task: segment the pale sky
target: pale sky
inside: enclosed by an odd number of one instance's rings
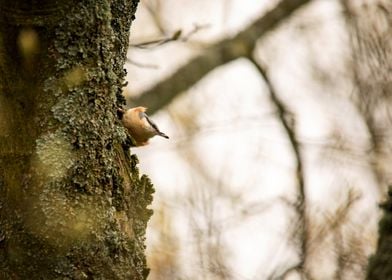
[[[192,207],[205,205],[205,196],[212,196],[215,200],[208,204],[212,219],[222,232],[220,239],[228,265],[233,269],[235,279],[264,279],[276,266],[294,264],[296,255],[288,242],[288,229],[293,221],[293,214],[285,207],[284,199],[292,199],[297,190],[294,179],[295,161],[285,133],[277,119],[265,84],[255,69],[248,61],[241,59],[214,70],[169,106],[151,117],[171,139],[153,138],[149,146],[131,150],[139,156],[141,171],[149,175],[155,186],[153,209],[163,204],[167,206],[180,241],[181,268],[185,276],[198,267],[197,260],[191,257],[195,249],[191,222],[197,223],[201,230],[208,231],[209,226],[202,214],[194,213]],[[352,89],[344,76],[347,39],[336,2],[328,0],[314,3],[296,18],[269,35],[260,42],[257,54],[268,66],[278,94],[296,115],[298,126],[298,137],[301,142],[306,174],[307,198],[312,212],[319,213],[330,212],[347,197],[348,188],[353,188],[361,194],[353,220],[360,224],[371,216],[365,236],[373,236],[370,242],[375,242],[377,203],[379,195],[375,190],[376,185],[366,161],[366,149],[368,142],[366,131],[348,97]],[[219,1],[206,1],[164,0],[162,6],[163,21],[170,33],[181,28],[185,32],[192,30],[193,23],[209,25],[206,29],[200,31],[191,39],[197,43],[171,43],[152,50],[131,50],[129,56],[133,61],[157,65],[159,69],[146,69],[128,65],[129,92],[136,94],[177,68],[199,51],[201,45],[236,32],[259,16],[267,6],[272,7],[276,1],[235,0]],[[130,41],[139,42],[158,37],[147,11],[140,4]],[[336,133],[349,144],[350,153],[346,155],[325,151],[325,146]],[[190,118],[200,128],[190,137],[179,123],[173,121],[173,115]],[[212,184],[196,174],[196,170],[189,165],[190,158],[197,161],[197,165],[220,184]],[[314,69],[334,69],[329,78],[321,86]],[[331,259],[327,257],[319,262],[320,271],[325,269],[325,279],[331,279]],[[148,245],[154,243],[155,236],[151,227],[148,232]],[[206,242],[217,242],[211,236]],[[236,200],[226,194],[237,195]]]

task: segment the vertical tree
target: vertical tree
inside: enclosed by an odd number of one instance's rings
[[[375,1],[358,5],[357,1],[341,0],[346,13],[348,26],[350,31],[353,60],[353,73],[357,94],[356,103],[366,123],[371,144],[370,154],[372,170],[374,170],[375,177],[383,192],[390,178],[389,171],[391,158],[390,153],[390,138],[388,134],[388,130],[391,124],[391,101],[390,97],[392,88],[391,69],[391,56],[392,52],[391,45],[391,18],[392,4],[387,1]],[[379,224],[379,235],[376,253],[370,259],[367,274],[367,279],[391,279],[392,271],[392,245],[391,241],[392,227],[392,190],[390,189],[385,202],[381,205],[384,212]]]
[[[0,263],[1,279],[145,279],[147,274],[144,251],[145,228],[152,211],[145,208],[151,202],[153,189],[149,179],[138,174],[136,157],[129,157],[130,140],[119,121],[116,109],[125,103],[120,90],[124,83],[125,72],[123,68],[128,44],[129,31],[138,1],[113,0],[50,1],[0,0]]]
[[[382,208],[384,209],[384,213],[382,218],[379,224],[379,236],[376,253],[370,259],[368,268],[367,279],[371,280],[386,279],[391,279],[392,271],[392,244],[391,240],[392,226],[392,189],[388,193],[387,201],[382,204]]]

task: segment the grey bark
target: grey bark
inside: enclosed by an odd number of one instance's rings
[[[46,1],[0,0],[0,279],[145,279],[148,273],[144,251],[144,244],[146,224],[152,213],[146,207],[151,203],[153,188],[147,176],[139,176],[136,157],[129,155],[130,140],[117,116],[117,108],[125,103],[121,93],[125,75],[123,68],[128,46],[129,31],[138,0],[129,1],[121,0]]]

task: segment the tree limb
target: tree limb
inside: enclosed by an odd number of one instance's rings
[[[300,149],[300,145],[296,138],[295,128],[290,124],[287,118],[288,110],[276,93],[275,89],[271,82],[265,69],[256,61],[251,54],[247,58],[251,61],[264,80],[270,93],[270,98],[277,110],[278,118],[282,125],[290,143],[296,163],[296,177],[298,192],[295,208],[298,220],[298,230],[296,233],[297,241],[298,239],[300,244],[299,253],[299,262],[293,269],[297,270],[308,279],[310,278],[306,271],[306,265],[309,247],[308,220],[306,208],[306,193],[302,160]]]
[[[148,105],[151,114],[157,111],[168,104],[181,93],[186,90],[197,82],[213,69],[219,66],[244,56],[252,52],[258,39],[275,27],[283,20],[291,15],[294,11],[310,1],[311,0],[283,0],[277,6],[232,38],[226,38],[210,46],[192,60],[175,71],[172,75],[143,92],[140,96],[133,99],[128,100],[128,104]]]

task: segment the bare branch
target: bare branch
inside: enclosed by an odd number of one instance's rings
[[[390,117],[390,95],[392,82],[390,73],[391,69],[391,41],[390,37],[392,17],[390,16],[392,8],[391,4],[387,2],[375,1],[371,5],[354,8],[352,4],[356,1],[346,0],[341,0],[341,4],[344,9],[347,29],[350,36],[351,52],[352,58],[351,67],[356,93],[354,97],[355,104],[359,111],[368,130],[370,139],[371,149],[369,156],[369,162],[377,184],[379,193],[384,192],[386,184],[388,180],[385,175],[385,171],[380,162],[384,159],[382,155],[385,141],[381,135],[380,131],[384,131],[384,127]],[[376,116],[383,108],[387,110],[382,123]]]
[[[160,46],[169,42],[176,41],[181,37],[182,31],[180,28],[179,30],[175,31],[171,36],[159,39],[155,39],[153,40],[135,44],[131,44],[128,46],[141,49],[145,49],[154,48],[158,46]]]
[[[128,58],[127,57],[126,61],[131,64],[141,68],[142,68],[158,69],[159,68],[158,65],[152,64],[147,64],[135,61]]]
[[[321,243],[327,236],[330,232],[335,231],[340,227],[346,222],[349,215],[350,210],[352,209],[354,204],[362,197],[353,191],[354,190],[349,190],[345,203],[338,208],[337,208],[335,212],[331,217],[327,217],[327,221],[324,224],[318,231],[317,233],[313,234],[314,236],[309,242],[309,251],[315,250],[317,245]]]
[[[170,76],[144,92],[140,96],[128,101],[132,104],[148,104],[149,110],[151,114],[155,112],[168,104],[178,95],[193,85],[213,69],[219,66],[241,57],[245,56],[252,51],[255,46],[257,39],[263,36],[269,31],[274,28],[282,21],[287,18],[296,10],[311,0],[282,0],[275,8],[268,12],[238,34],[232,38],[227,38],[220,41],[207,48],[199,55],[194,58],[185,65],[181,67]]]
[[[287,118],[288,110],[278,96],[269,78],[266,70],[249,54],[248,58],[253,64],[263,78],[269,90],[271,100],[276,108],[278,117],[288,137],[296,162],[296,176],[298,192],[295,208],[299,222],[298,232],[296,233],[296,237],[300,242],[300,249],[299,254],[300,262],[296,267],[299,272],[300,270],[302,274],[306,274],[305,270],[307,259],[309,246],[308,242],[309,238],[308,229],[308,219],[306,209],[306,194],[302,161],[300,150],[300,145],[296,138],[295,128],[291,126]]]
[[[193,25],[193,29],[190,31],[185,35],[181,37],[180,38],[181,41],[184,42],[188,41],[193,35],[199,32],[199,31],[207,28],[211,26],[208,24],[200,24],[194,23]]]
[[[152,40],[135,44],[130,44],[129,47],[137,48],[142,49],[152,49],[167,43],[175,41],[187,42],[192,36],[201,30],[209,27],[209,25],[208,24],[202,25],[198,24],[194,24],[194,28],[185,35],[183,35],[183,30],[179,29],[172,34],[171,36],[163,38],[157,39]]]
[[[161,0],[157,0],[153,1],[145,1],[143,2],[146,9],[149,13],[156,26],[161,34],[165,35],[166,33],[161,14],[162,13]]]

